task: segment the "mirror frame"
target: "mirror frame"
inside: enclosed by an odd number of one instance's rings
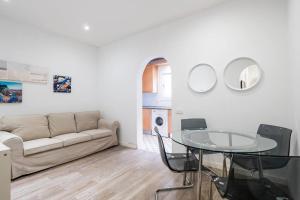
[[[202,63],[198,64],[191,68],[189,71],[187,82],[188,86],[193,92],[200,93],[205,93],[211,91],[216,85],[218,81],[218,79],[216,71],[212,66],[206,63]],[[190,84],[190,78],[192,73],[197,67],[201,67],[203,65],[208,66],[211,70],[212,68],[212,70],[215,75],[215,80],[211,87],[209,89],[201,91],[198,91],[192,88],[192,86]]]
[[[229,88],[235,91],[247,91],[252,89],[257,86],[261,82],[263,74],[263,71],[257,61],[251,58],[247,57],[240,57],[236,58],[229,62],[226,66],[223,73],[223,77],[225,85]],[[246,89],[238,89],[230,85],[226,79],[225,75],[226,73],[226,72],[232,63],[238,60],[240,60],[241,59],[247,59],[255,63],[256,63],[257,66],[259,71],[259,75],[258,79],[256,83],[250,87]]]

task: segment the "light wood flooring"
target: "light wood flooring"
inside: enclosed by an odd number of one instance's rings
[[[146,151],[157,153],[159,153],[159,149],[157,136],[148,134],[143,134],[143,141],[144,147],[140,148]],[[168,152],[172,152],[172,142],[171,138],[169,138],[163,137],[164,147],[165,145],[165,150]]]
[[[177,186],[182,184],[182,175],[170,172],[168,168],[163,165],[159,154],[126,148],[118,146],[66,164],[62,165],[30,175],[22,177],[12,182],[12,199],[15,200],[154,200],[154,196],[155,190],[162,187]],[[160,200],[193,200],[193,189],[188,190],[168,192],[161,193]],[[206,177],[202,189],[203,199],[207,199],[209,183]],[[220,199],[217,192],[214,187],[214,199]]]

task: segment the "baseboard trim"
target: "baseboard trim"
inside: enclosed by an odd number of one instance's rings
[[[120,146],[129,147],[127,148],[137,149],[137,145],[135,144],[130,143],[126,142],[119,141]]]

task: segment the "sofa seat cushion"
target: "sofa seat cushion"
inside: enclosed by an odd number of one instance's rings
[[[41,138],[43,139],[38,139],[24,142],[23,144],[24,148],[24,155],[26,156],[30,155],[47,151],[63,147],[63,142],[59,140],[51,138]]]
[[[83,131],[97,129],[98,127],[98,122],[100,118],[100,112],[98,111],[88,111],[84,112],[79,112],[75,113],[75,118],[76,122],[77,132],[81,132]]]
[[[93,139],[98,139],[111,136],[114,133],[111,130],[107,129],[92,129],[94,130],[90,130],[81,132],[82,133],[90,135],[92,138]]]
[[[67,133],[69,134],[65,134],[54,137],[54,139],[56,139],[62,141],[64,146],[69,146],[83,142],[86,142],[92,140],[92,137],[90,135],[82,133]]]
[[[49,128],[51,133],[51,137],[54,137],[60,135],[69,133],[73,133],[77,132],[76,127],[75,118],[74,113],[54,113],[48,115],[49,124]]]
[[[24,140],[22,141],[27,141],[44,138],[48,138],[50,137],[50,133],[48,127],[48,121],[46,116],[42,115],[22,115],[18,116],[6,116],[2,118],[0,123],[1,125],[1,130],[5,131],[10,132],[22,138]]]

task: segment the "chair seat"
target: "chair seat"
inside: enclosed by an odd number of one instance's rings
[[[171,154],[167,153],[167,157],[169,164],[172,169],[173,170],[178,172],[193,171],[198,171],[199,167],[199,163],[198,160],[194,154],[189,154],[188,158],[186,154],[187,153],[173,153]]]
[[[112,136],[113,132],[109,129],[94,129],[92,130],[82,131],[81,133],[90,135],[92,138],[93,139],[98,139],[106,137]]]
[[[53,138],[63,142],[64,147],[65,146],[69,146],[83,142],[89,141],[92,140],[92,136],[88,135],[89,134],[79,133],[67,133],[69,134],[65,134],[53,137]]]
[[[213,180],[217,188],[221,195],[223,195],[227,192],[226,198],[229,199],[236,200],[234,199],[245,200],[269,200],[286,199],[290,200],[293,199],[289,197],[285,191],[286,190],[288,190],[283,186],[279,187],[273,184],[267,179],[237,179],[230,181],[228,187],[228,191],[226,191],[228,178],[226,177],[213,177]]]
[[[23,144],[24,148],[24,155],[26,156],[30,155],[47,151],[63,147],[63,143],[62,141],[51,138],[41,138],[43,139],[38,139],[27,141],[26,140]]]
[[[284,167],[289,162],[289,158],[281,158],[280,160],[276,158],[268,158],[260,157],[256,155],[249,155],[245,156],[245,155],[242,156],[238,155],[234,155],[232,161],[236,164],[243,168],[250,170],[259,170],[259,161],[261,162],[263,169],[274,169]]]

